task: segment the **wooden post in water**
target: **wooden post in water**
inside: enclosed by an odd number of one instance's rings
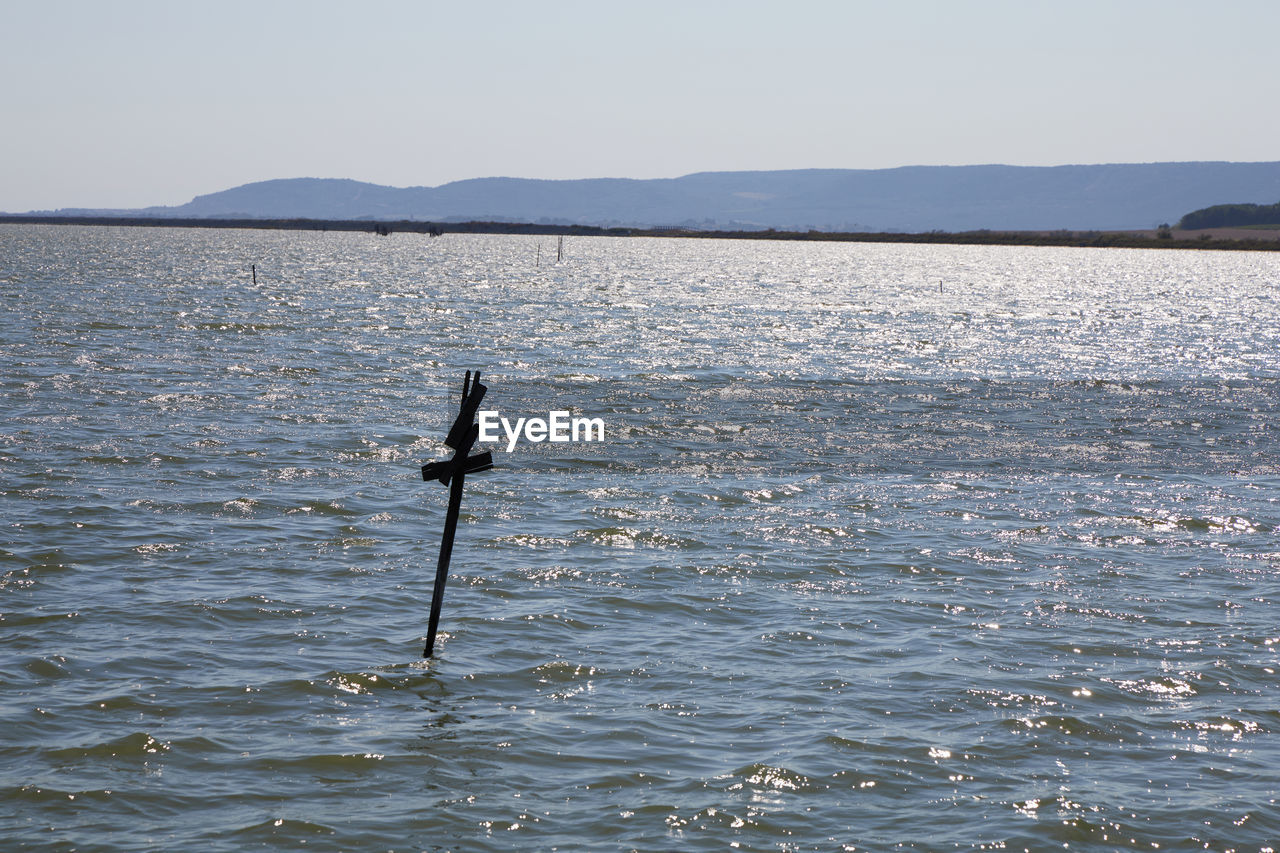
[[[251,265],[251,269],[252,275],[253,285],[256,286],[256,263],[255,265]]]
[[[474,421],[479,406],[487,390],[479,381],[480,373],[467,370],[459,412],[445,440],[446,445],[456,450],[452,459],[422,465],[423,481],[437,480],[450,486],[450,497],[440,549],[433,591],[428,630],[423,656],[428,658],[432,656],[438,627],[451,553],[459,516],[465,475],[490,469],[493,465],[492,453],[487,451],[473,456],[468,455],[478,437],[479,427]]]

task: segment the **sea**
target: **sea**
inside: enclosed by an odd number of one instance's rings
[[[0,225],[0,842],[4,850],[640,851],[1271,850],[1280,844],[1280,256],[1276,253],[629,238],[392,234],[391,233]],[[494,417],[600,419],[603,439],[494,441],[494,468],[466,476],[433,658],[422,656],[450,488],[422,480],[421,465],[444,458],[467,371],[479,371]]]

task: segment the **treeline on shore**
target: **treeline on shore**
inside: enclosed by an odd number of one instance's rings
[[[1274,226],[1280,228],[1280,203],[1269,205],[1244,203],[1216,205],[1194,211],[1183,216],[1179,223],[1179,229],[1198,229],[1257,226]]]
[[[106,216],[0,215],[0,223],[195,228],[223,228],[367,232],[385,236],[397,232],[440,236],[447,233],[585,236],[671,237],[690,238],[792,240],[851,242],[1099,247],[1114,248],[1159,248],[1280,251],[1280,241],[1256,239],[1217,239],[1206,233],[1189,240],[1163,226],[1153,235],[1128,231],[1003,231],[981,230],[961,232],[932,231],[915,233],[758,230],[702,230],[680,227],[654,228],[611,227],[565,224],[499,222],[492,221],[454,222],[344,220],[229,218],[186,218]]]

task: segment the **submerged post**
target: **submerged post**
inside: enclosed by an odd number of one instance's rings
[[[455,450],[453,458],[423,465],[421,470],[424,481],[437,480],[450,487],[450,497],[440,549],[431,605],[428,630],[423,656],[432,657],[437,632],[448,568],[460,510],[465,474],[487,470],[493,467],[492,454],[488,451],[472,456],[468,455],[478,437],[479,427],[474,421],[479,406],[488,388],[479,382],[480,373],[467,370],[459,412],[445,440],[446,445]]]

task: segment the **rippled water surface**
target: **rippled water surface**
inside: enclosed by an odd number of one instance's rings
[[[0,680],[0,840],[6,848],[423,850],[1264,849],[1279,837],[1280,462],[1280,261],[1274,254],[570,238],[557,265],[552,238],[0,226]],[[606,421],[605,443],[522,443],[468,483],[435,659],[419,659],[448,489],[420,481],[419,464],[440,457],[465,369],[483,369],[491,406],[513,419],[564,409]]]

